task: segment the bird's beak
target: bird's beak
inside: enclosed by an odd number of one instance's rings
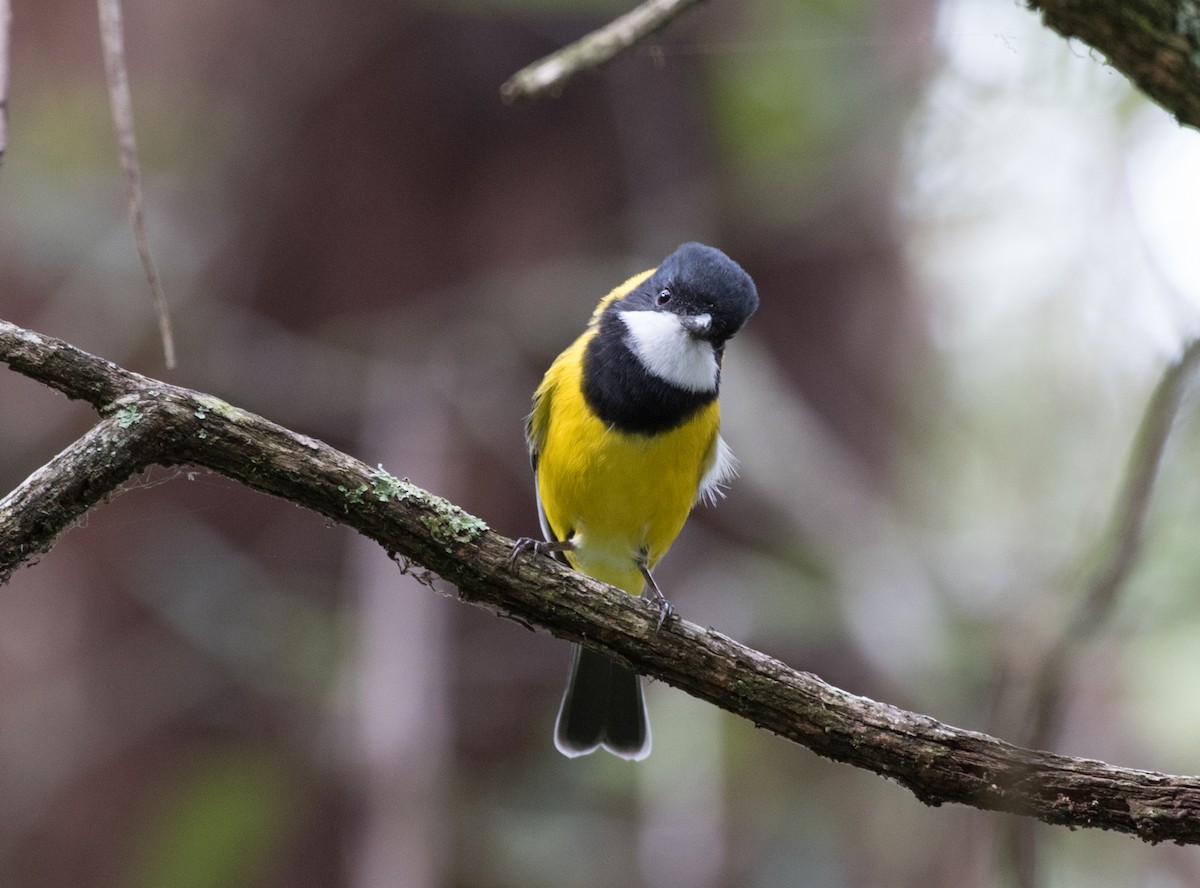
[[[703,339],[709,334],[712,328],[712,315],[707,313],[696,315],[690,315],[682,317],[680,322],[684,329],[694,338]]]

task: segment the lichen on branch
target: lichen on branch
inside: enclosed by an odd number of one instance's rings
[[[373,539],[407,571],[417,564],[455,585],[462,600],[604,651],[622,662],[822,755],[894,779],[926,804],[958,803],[1036,818],[1047,823],[1122,831],[1146,840],[1200,844],[1200,777],[1170,776],[1024,748],[843,691],[715,631],[675,618],[658,631],[656,607],[537,555],[508,563],[513,541],[494,532],[481,520],[398,476],[211,396],[136,374],[61,342],[0,321],[0,362],[71,397],[89,400],[101,415],[96,425],[0,501],[0,581],[50,548],[61,532],[149,465],[205,467],[252,488],[294,502]]]

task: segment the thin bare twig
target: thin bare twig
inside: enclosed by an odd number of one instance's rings
[[[1144,525],[1149,504],[1167,442],[1186,388],[1200,359],[1200,338],[1188,343],[1178,358],[1167,367],[1150,397],[1133,443],[1123,483],[1110,520],[1108,556],[1088,586],[1072,617],[1047,652],[1036,672],[1028,709],[1025,743],[1041,748],[1050,746],[1058,732],[1064,683],[1073,653],[1101,630],[1115,609],[1120,589],[1132,571],[1142,550]]]
[[[120,164],[125,185],[130,223],[134,234],[136,247],[151,293],[153,307],[157,317],[166,366],[169,370],[175,367],[175,351],[168,307],[157,269],[150,251],[144,215],[140,168],[135,138],[131,95],[125,60],[122,14],[120,0],[98,0],[100,31],[110,102],[118,143]]]
[[[11,5],[11,0],[0,0],[0,163],[2,163],[8,142],[8,93],[10,58],[12,14]]]
[[[584,71],[598,68],[663,28],[685,11],[702,0],[647,0],[639,6],[603,27],[546,57],[520,70],[500,87],[503,100],[529,99],[558,94],[570,79]]]

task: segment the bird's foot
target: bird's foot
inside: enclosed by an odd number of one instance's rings
[[[569,541],[554,541],[540,540],[528,537],[522,537],[515,540],[509,559],[509,568],[514,570],[517,559],[523,554],[530,552],[538,554],[553,556],[558,553],[569,551],[574,547]]]
[[[661,629],[667,620],[676,617],[674,608],[666,597],[652,580],[647,585],[647,589],[643,596],[659,609],[659,615],[656,624],[656,631]]]

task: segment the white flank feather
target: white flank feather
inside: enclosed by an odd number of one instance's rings
[[[709,505],[715,505],[717,501],[725,496],[724,487],[736,477],[738,461],[722,437],[718,434],[715,444],[713,461],[702,479],[696,498],[697,503],[702,501]]]

